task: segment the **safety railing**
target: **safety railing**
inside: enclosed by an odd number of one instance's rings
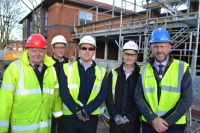
[[[122,26],[122,33],[124,29],[131,29],[144,27],[148,25],[167,23],[176,22],[183,22],[189,20],[197,19],[198,13],[196,12],[192,12],[194,13],[188,13],[180,15],[174,16],[165,16],[157,18],[152,18],[148,19],[144,17],[132,19],[130,16],[123,17]],[[105,32],[109,33],[109,31],[111,32],[114,30],[118,30],[119,32],[120,24],[120,19],[118,18],[112,18],[114,19],[109,19],[92,23],[93,24],[88,24],[80,26],[77,26],[75,31],[75,35],[91,33]]]

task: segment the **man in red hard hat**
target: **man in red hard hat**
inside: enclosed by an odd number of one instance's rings
[[[27,50],[24,51],[20,57],[20,59],[13,62],[9,65],[4,74],[2,85],[0,91],[0,127],[0,132],[8,132],[9,124],[11,127],[11,133],[50,133],[51,129],[51,120],[52,112],[55,117],[59,117],[63,114],[62,109],[62,104],[61,100],[59,96],[58,85],[58,81],[55,70],[53,66],[54,62],[52,58],[51,58],[46,55],[47,41],[42,35],[38,34],[33,34],[27,39],[26,46]]]

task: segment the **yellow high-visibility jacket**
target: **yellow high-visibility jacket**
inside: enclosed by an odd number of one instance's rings
[[[172,63],[167,70],[165,74],[160,83],[161,91],[160,101],[158,102],[157,90],[158,91],[157,85],[156,78],[155,78],[153,70],[150,64],[145,65],[141,70],[142,80],[144,95],[144,96],[146,100],[153,112],[157,114],[158,116],[162,116],[166,114],[168,111],[174,107],[180,98],[181,88],[181,81],[185,72],[188,67],[188,64],[184,62],[174,59]],[[175,123],[178,124],[186,124],[186,116],[184,115]],[[147,122],[147,121],[144,116],[142,116],[142,120]]]
[[[8,67],[4,73],[2,85],[0,91],[0,133],[8,132],[8,128],[10,123],[12,133],[50,133],[51,126],[51,122],[52,112],[55,117],[59,117],[63,114],[62,109],[62,103],[61,99],[59,95],[58,84],[58,80],[56,76],[55,68],[53,67],[54,61],[49,57],[46,54],[44,58],[44,63],[47,67],[47,68],[44,74],[43,83],[43,91],[41,91],[40,85],[35,73],[28,59],[27,51],[24,51],[19,60],[12,62]]]

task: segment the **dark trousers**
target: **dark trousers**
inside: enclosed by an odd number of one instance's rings
[[[85,122],[82,121],[77,119],[78,118],[73,118],[69,116],[65,116],[63,117],[64,127],[64,133],[96,133],[97,129],[98,120],[98,116],[90,118],[89,121]]]
[[[110,122],[110,133],[140,133],[140,123],[139,122],[135,122],[131,121],[129,123],[121,125],[116,125],[116,124],[112,119]]]
[[[64,129],[63,124],[63,118],[62,117],[58,118],[56,118],[52,117],[52,124],[51,129],[51,133],[64,133],[64,130],[63,127]]]
[[[186,126],[181,126],[183,127],[169,127],[167,131],[165,132],[168,133],[184,133],[185,127]],[[150,125],[146,123],[142,123],[142,133],[157,133]]]

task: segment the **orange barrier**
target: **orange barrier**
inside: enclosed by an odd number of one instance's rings
[[[5,52],[3,56],[3,59],[1,60],[8,61],[12,61],[18,59],[19,59],[19,58],[22,53],[22,51],[7,51],[9,52]]]

